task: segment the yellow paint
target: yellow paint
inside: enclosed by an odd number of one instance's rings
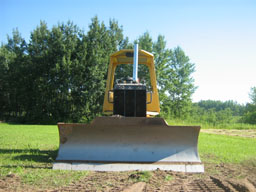
[[[129,53],[133,53],[133,49],[126,49],[116,52],[110,56],[110,61],[108,69],[108,73],[105,92],[103,108],[103,113],[109,115],[113,114],[113,103],[108,102],[108,96],[110,99],[110,101],[113,101],[113,93],[112,93],[108,91],[113,90],[114,80],[114,76],[116,67],[121,64],[133,64],[133,57],[127,57],[126,54]],[[154,57],[153,54],[143,50],[139,50],[138,64],[144,64],[148,67],[150,74],[150,78],[152,90],[152,102],[149,104],[147,104],[147,112],[153,112],[160,113],[159,97],[158,94],[156,78],[154,61]],[[150,99],[150,95],[151,94],[147,93],[147,101],[151,100]]]

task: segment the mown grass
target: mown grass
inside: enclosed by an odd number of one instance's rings
[[[219,135],[203,133],[200,133],[199,138],[199,145],[198,143],[199,153],[201,158],[203,162],[218,163],[243,163],[247,161],[249,162],[252,161],[256,161],[256,139],[254,138],[245,138],[234,136]]]
[[[34,186],[36,188],[44,189],[45,188],[55,188],[60,186],[67,185],[72,182],[77,180],[82,177],[87,175],[89,172],[76,171],[72,171],[52,170],[52,164],[55,159],[57,155],[58,144],[59,140],[57,126],[55,125],[18,125],[12,124],[0,123],[0,178],[9,175],[14,174],[20,177],[22,182],[26,184]]]
[[[246,129],[256,129],[256,125],[251,124],[239,123],[223,123],[225,124],[219,123],[215,124],[215,125],[207,123],[208,122],[193,122],[185,120],[175,119],[171,119],[173,120],[167,120],[167,123],[170,125],[196,125],[201,126],[202,129],[241,129],[239,130]]]
[[[12,174],[18,175],[23,183],[34,186],[36,188],[44,189],[54,188],[68,184],[86,176],[90,172],[80,171],[70,171],[52,170],[52,164],[57,155],[58,145],[59,142],[57,126],[53,125],[20,125],[0,123],[0,178]],[[252,138],[245,138],[232,136],[218,135],[204,133],[200,133],[199,140],[199,153],[201,158],[204,163],[208,162],[213,163],[248,163],[256,161],[256,139]],[[141,181],[147,181],[151,176],[151,172],[141,172],[134,179]],[[172,178],[167,178],[165,179],[169,180]]]

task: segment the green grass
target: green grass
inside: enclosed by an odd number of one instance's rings
[[[57,154],[58,144],[58,133],[57,126],[30,125],[18,125],[4,124],[0,124],[0,151],[1,155],[0,162],[1,166],[15,166],[36,167],[40,168],[41,167],[50,167],[52,162],[55,158]]]
[[[223,124],[219,123],[215,125],[210,124],[205,122],[192,122],[184,120],[174,119],[170,120],[167,120],[167,123],[170,125],[197,125],[201,126],[202,129],[256,129],[256,125],[251,124],[239,123],[229,123]]]
[[[149,181],[152,176],[151,172],[147,171],[137,171],[130,175],[130,179],[131,179],[136,182],[149,182]]]
[[[10,174],[14,174],[20,177],[22,182],[36,188],[44,189],[55,188],[59,186],[63,186],[76,181],[85,176],[90,172],[82,171],[70,171],[52,170],[52,162],[56,159],[59,140],[57,126],[49,125],[20,125],[0,123],[0,178]],[[199,140],[199,153],[203,162],[216,163],[233,163],[250,164],[256,167],[256,139],[231,136],[209,134],[205,133],[200,133]],[[141,181],[148,182],[151,177],[151,172],[136,172],[133,174],[136,181]],[[171,180],[171,177],[166,177],[165,180]]]
[[[42,189],[45,188],[52,188],[65,185],[77,180],[82,177],[87,175],[89,172],[74,171],[70,171],[52,170],[52,162],[56,159],[59,140],[57,126],[49,125],[18,125],[12,124],[0,123],[0,178],[10,174],[14,174],[20,177],[22,182],[33,186],[36,188],[38,187]]]
[[[256,159],[256,139],[250,138],[245,138],[234,136],[219,135],[203,133],[200,133],[199,140],[199,145],[198,147],[200,156],[203,162],[220,163],[243,163],[248,161],[248,162],[252,161],[253,163]]]
[[[174,176],[170,175],[166,175],[165,177],[165,181],[170,181],[174,179]]]

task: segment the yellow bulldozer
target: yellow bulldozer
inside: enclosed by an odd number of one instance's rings
[[[153,54],[143,50],[139,50],[136,43],[133,49],[129,49],[121,50],[111,55],[106,85],[103,108],[103,113],[107,116],[97,117],[89,124],[64,123],[58,123],[60,142],[58,154],[56,160],[53,164],[53,169],[76,170],[111,171],[148,170],[168,170],[184,172],[204,172],[204,167],[200,159],[197,148],[200,126],[169,126],[163,118],[154,117],[160,113],[160,108]],[[120,80],[115,79],[116,68],[122,64],[133,64],[133,78],[124,78]],[[150,77],[149,81],[151,90],[147,90],[147,85],[139,82],[138,75],[138,64],[147,65]]]

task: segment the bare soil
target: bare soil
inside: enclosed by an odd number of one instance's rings
[[[230,129],[201,129],[200,132],[208,133],[213,134],[225,135],[234,136],[244,137],[251,138],[256,138],[256,129],[240,130],[234,129],[228,130]]]
[[[236,165],[226,165],[222,164],[218,165],[210,164],[205,164],[205,173],[201,174],[193,174],[164,171],[159,170],[151,172],[151,176],[148,181],[142,182],[141,181],[139,187],[144,186],[139,190],[142,191],[210,191],[256,191],[256,168],[244,166]],[[95,172],[91,172],[91,174],[78,182],[66,187],[57,189],[55,190],[60,191],[70,191],[74,190],[83,191],[138,191],[138,186],[133,185],[140,180],[140,172],[123,172],[119,173]]]
[[[40,186],[32,186],[24,184],[18,176],[11,174],[0,180],[0,191],[74,191],[123,191],[128,192],[137,191],[135,192],[144,191],[180,191],[184,192],[195,191],[216,191],[220,192],[223,191],[256,192],[256,167],[252,165],[217,164],[205,164],[205,173],[196,174],[165,171],[157,170],[149,173],[149,179],[142,178],[143,174],[137,171],[129,172],[91,172],[85,177],[69,185],[53,189],[40,189]]]

